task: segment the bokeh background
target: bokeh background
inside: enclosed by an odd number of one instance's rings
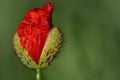
[[[118,0],[0,0],[0,80],[35,80],[35,71],[30,69],[29,69],[20,62],[13,48],[13,36],[16,31],[17,27],[19,24],[23,19],[26,13],[30,10],[37,7],[41,7],[48,2],[54,2],[55,6],[53,16],[53,24],[61,29],[64,34],[64,44],[59,56],[52,62],[50,66],[45,69],[42,70],[42,75],[43,73],[44,80],[120,80],[120,26],[120,1]]]

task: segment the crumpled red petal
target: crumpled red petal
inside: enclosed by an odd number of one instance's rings
[[[28,52],[33,61],[35,61],[37,64],[39,61],[39,59],[41,55],[41,53],[45,44],[48,34],[49,33],[51,28],[52,28],[52,19],[53,5],[54,7],[53,3],[49,3],[45,5],[43,9],[37,8],[34,9],[29,12],[28,13],[25,17],[21,24],[18,27],[18,28],[17,32],[20,38],[20,42],[23,48],[25,48]]]

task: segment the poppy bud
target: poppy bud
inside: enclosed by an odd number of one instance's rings
[[[47,66],[53,60],[55,55],[56,55],[59,50],[61,46],[62,38],[62,34],[57,27],[53,27],[52,22],[52,15],[53,7],[54,7],[53,3],[49,3],[45,5],[43,9],[37,8],[34,9],[27,13],[27,14],[24,19],[20,24],[18,27],[17,32],[16,31],[13,41],[14,39],[14,47],[19,58],[22,62],[24,64],[30,68],[35,68],[35,69],[39,68],[43,68]]]

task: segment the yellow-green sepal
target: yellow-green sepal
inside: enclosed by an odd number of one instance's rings
[[[53,27],[50,32],[48,36],[45,44],[40,58],[39,64],[41,68],[44,68],[48,66],[49,64],[54,58],[60,49],[62,40],[62,34],[57,27]]]
[[[30,68],[36,68],[34,69],[41,67],[35,63],[31,58],[29,55],[29,54],[25,48],[24,49],[20,43],[20,39],[17,33],[15,33],[13,40],[14,47],[19,58],[23,64]]]

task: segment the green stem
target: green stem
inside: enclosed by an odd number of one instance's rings
[[[40,68],[37,68],[36,71],[36,80],[41,80],[41,75]]]

